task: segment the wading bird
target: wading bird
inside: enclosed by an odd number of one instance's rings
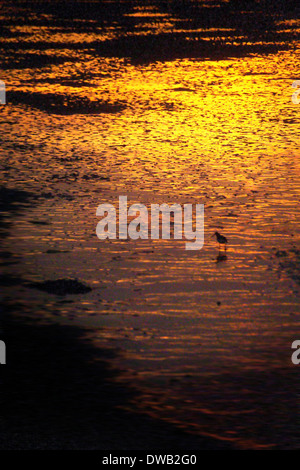
[[[226,237],[222,235],[218,232],[216,231],[213,235],[214,237],[215,235],[219,244],[219,252],[221,248],[221,244],[225,245],[225,252],[227,249],[227,245],[228,241]]]

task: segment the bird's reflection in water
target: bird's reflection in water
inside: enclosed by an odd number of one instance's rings
[[[224,253],[219,252],[219,253],[216,259],[216,263],[223,262],[221,261],[226,261],[227,259],[227,255]]]

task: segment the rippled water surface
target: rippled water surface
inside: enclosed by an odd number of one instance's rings
[[[88,15],[69,21],[52,13],[29,11],[21,26],[22,9],[8,8],[1,18],[3,25],[3,69],[0,77],[7,85],[7,105],[1,107],[1,162],[6,185],[10,188],[25,190],[39,196],[38,201],[14,218],[4,249],[15,254],[4,266],[7,275],[24,278],[26,282],[69,277],[88,283],[94,289],[85,295],[61,297],[29,289],[26,285],[6,289],[12,301],[18,296],[25,314],[92,327],[89,334],[96,345],[119,348],[115,364],[125,370],[119,381],[132,381],[140,388],[143,398],[132,406],[196,432],[231,440],[243,447],[282,445],[296,447],[299,389],[299,372],[291,362],[291,343],[299,334],[299,192],[300,186],[299,105],[292,104],[293,81],[300,78],[299,32],[300,22],[296,17],[275,17],[272,39],[246,36],[247,31],[235,29],[232,24],[196,24],[175,10],[168,10],[150,2],[145,9],[131,2],[114,21],[101,22]],[[130,203],[203,203],[205,207],[205,244],[201,251],[186,251],[183,240],[98,240],[95,233],[97,205],[107,202],[117,204],[119,195],[127,195]],[[162,57],[156,54],[140,54],[140,38],[166,37],[175,32],[196,51],[197,41],[203,49],[203,58],[194,53]],[[227,254],[219,253],[216,241],[211,236],[217,229],[229,239]],[[229,48],[227,54],[215,56],[202,45],[213,40],[220,50]],[[134,38],[135,57],[128,56],[126,48]],[[252,52],[235,53],[245,44],[255,47]],[[274,50],[260,53],[270,42]]]

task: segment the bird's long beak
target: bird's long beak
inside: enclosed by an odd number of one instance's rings
[[[208,238],[210,239],[216,235],[214,234],[213,234]]]

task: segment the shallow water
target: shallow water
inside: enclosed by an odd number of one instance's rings
[[[119,356],[113,361],[125,371],[119,380],[133,382],[141,391],[141,401],[131,406],[175,423],[194,432],[231,440],[241,447],[280,446],[296,448],[299,436],[297,428],[299,387],[299,373],[291,361],[291,342],[299,337],[299,107],[291,102],[292,84],[299,76],[300,63],[298,34],[300,22],[292,19],[278,20],[277,31],[292,31],[294,40],[278,51],[265,55],[256,53],[243,57],[219,59],[186,57],[139,63],[120,56],[101,56],[87,46],[92,41],[107,41],[132,35],[119,24],[94,28],[91,32],[73,31],[53,17],[47,17],[47,26],[35,26],[29,14],[28,25],[10,25],[11,36],[4,40],[14,45],[13,57],[42,52],[51,57],[49,63],[14,66],[8,49],[7,60],[10,65],[1,75],[8,88],[8,104],[1,109],[2,165],[7,186],[32,192],[41,198],[16,216],[3,250],[14,253],[11,261],[4,266],[6,273],[30,281],[75,277],[91,286],[92,292],[79,296],[58,297],[30,289],[25,284],[8,288],[7,297],[13,302],[18,295],[24,313],[47,319],[91,327],[90,336],[95,345],[118,348]],[[107,202],[117,203],[119,195],[127,195],[130,203],[203,203],[205,207],[205,244],[201,251],[186,251],[182,240],[98,240],[95,233],[97,205]],[[176,30],[188,36],[190,25],[157,9],[133,9],[123,12],[122,18],[143,18],[142,22],[132,34],[149,36]],[[216,241],[210,237],[217,229],[229,238],[227,257],[219,256]],[[88,31],[93,20],[85,17],[81,22]],[[212,34],[211,27],[201,35]]]

